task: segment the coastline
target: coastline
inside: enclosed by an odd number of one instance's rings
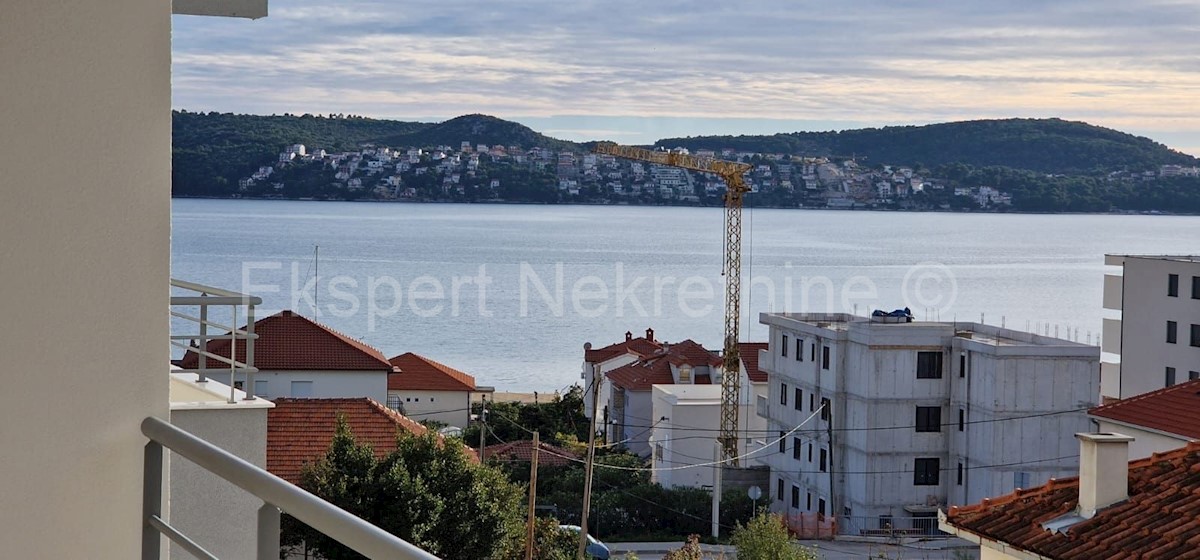
[[[394,204],[438,204],[489,205],[546,206],[594,206],[672,208],[724,208],[719,205],[684,204],[643,204],[588,202],[555,202],[551,203],[496,200],[471,201],[431,200],[335,200],[308,198],[229,197],[187,195],[179,195],[173,194],[171,199],[228,200],[273,201],[288,202],[328,202]],[[1139,216],[1200,216],[1200,213],[1177,212],[1156,210],[1148,211],[1135,211],[1117,210],[1101,212],[1034,211],[1028,210],[1006,209],[1002,211],[984,210],[963,211],[959,210],[934,208],[916,209],[886,208],[835,208],[827,207],[759,206],[747,204],[745,209],[761,209],[813,211],[864,212],[944,213],[955,214],[1006,214],[1029,215],[1109,215],[1120,216],[1124,215]]]

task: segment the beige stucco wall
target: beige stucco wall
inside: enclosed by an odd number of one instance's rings
[[[170,1],[159,0],[65,1],[6,1],[0,21],[0,194],[0,306],[7,320],[0,324],[0,382],[0,438],[7,452],[0,454],[0,540],[5,558],[136,558],[140,552],[143,444],[139,423],[147,416],[167,417],[168,301],[170,215]]]
[[[1106,433],[1104,432],[1118,433],[1134,437],[1134,441],[1130,442],[1128,452],[1129,460],[1133,460],[1148,457],[1153,454],[1174,450],[1186,446],[1189,440],[1185,438],[1166,435],[1161,433],[1135,427],[1129,424],[1114,422],[1092,416],[1097,422],[1097,432]]]
[[[181,457],[170,456],[170,523],[219,558],[253,558],[256,551],[257,510],[264,502]],[[269,405],[260,399],[261,406],[232,405],[171,411],[172,424],[240,457],[261,468],[266,468],[267,413]],[[191,555],[172,544],[172,558],[185,559]]]

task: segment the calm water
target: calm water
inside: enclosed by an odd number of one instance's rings
[[[464,370],[502,390],[548,390],[562,388],[578,380],[584,342],[605,345],[652,326],[660,340],[692,339],[718,349],[723,326],[721,267],[722,210],[694,208],[405,204],[177,199],[173,209],[173,277],[262,295],[267,313],[290,307],[381,349],[388,357],[411,350]],[[874,308],[911,307],[918,319],[967,320],[1046,330],[1084,339],[1100,331],[1104,253],[1197,253],[1200,217],[1080,215],[1022,215],[771,210],[757,209],[746,213],[745,274],[756,281],[745,286],[743,339],[760,340],[766,336],[756,314],[767,310],[867,312]],[[313,248],[320,245],[319,280],[305,291],[314,274]],[[483,266],[487,280],[483,290],[475,279]]]

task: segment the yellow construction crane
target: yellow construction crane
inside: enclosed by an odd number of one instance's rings
[[[601,142],[592,149],[596,153],[713,174],[722,178],[726,185],[724,259],[723,273],[726,282],[723,355],[721,423],[719,439],[725,459],[737,466],[740,392],[740,357],[739,348],[740,300],[743,198],[749,189],[742,176],[753,167],[747,164],[691,155],[683,152],[650,150]]]

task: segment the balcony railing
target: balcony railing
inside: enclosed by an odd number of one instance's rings
[[[197,367],[176,369],[177,372],[190,372],[198,374],[198,382],[205,382],[209,376],[228,375],[230,391],[229,402],[235,402],[234,389],[241,388],[249,401],[254,399],[254,375],[258,370],[254,366],[254,344],[258,336],[254,333],[255,307],[262,304],[261,298],[213,287],[171,278],[170,284],[173,294],[170,299],[171,310],[169,314],[180,322],[198,327],[196,333],[171,332],[170,339],[172,346],[185,349],[184,358],[190,353],[198,355]],[[230,340],[228,355],[222,355],[209,351],[209,340]],[[228,307],[229,325],[212,320],[211,312]],[[238,329],[239,311],[245,307],[246,329]],[[239,343],[244,350],[243,361],[238,361]],[[243,377],[245,381],[244,386],[238,379]],[[187,295],[173,295],[181,292]]]
[[[257,560],[278,560],[280,552],[280,522],[281,510],[359,553],[374,559],[419,560],[438,560],[435,556],[226,451],[158,418],[148,417],[141,423],[141,431],[151,440],[145,445],[142,544],[142,560],[159,560],[163,535],[198,559],[216,560],[215,556],[172,526],[162,517],[163,495],[164,448],[165,448],[264,501],[258,512],[256,540]]]

